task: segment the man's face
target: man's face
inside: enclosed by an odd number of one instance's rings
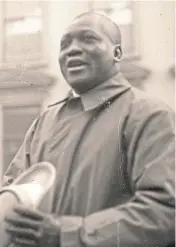
[[[98,20],[98,18],[87,16],[85,17],[81,17],[75,21],[73,23],[62,37],[59,58],[60,67],[63,75],[70,86],[75,89],[76,92],[82,93],[96,86],[107,79],[108,79],[112,69],[114,65],[114,46],[108,36],[105,29],[102,24]]]

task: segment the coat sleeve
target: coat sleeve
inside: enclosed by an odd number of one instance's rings
[[[29,167],[30,167],[30,147],[31,143],[35,130],[38,120],[37,118],[32,124],[28,130],[26,134],[23,142],[21,146],[16,155],[10,164],[8,168],[3,177],[2,181],[2,185],[5,186],[6,186],[12,183],[14,179],[18,177],[21,173]]]
[[[116,207],[107,209],[93,214],[84,218],[80,217],[64,216],[61,217],[61,227],[60,246],[63,247],[124,247],[165,247],[174,242],[174,218],[175,214],[174,199],[174,163],[175,165],[174,152],[175,148],[174,141],[174,117],[172,111],[158,108],[154,110],[150,107],[144,107],[140,106],[133,110],[133,116],[129,122],[126,134],[129,142],[127,155],[129,161],[131,184],[135,193],[131,200],[124,204]]]

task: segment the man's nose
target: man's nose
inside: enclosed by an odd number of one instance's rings
[[[68,51],[67,55],[70,56],[77,55],[82,53],[82,49],[80,44],[79,41],[75,40],[73,40],[70,45]]]

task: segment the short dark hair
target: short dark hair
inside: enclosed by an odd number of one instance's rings
[[[103,27],[104,30],[108,36],[114,44],[118,44],[121,45],[121,34],[119,26],[111,19],[107,16],[98,12],[94,11],[87,11],[89,12],[85,12],[77,16],[74,20],[76,20],[85,16],[89,16],[94,15],[92,16],[98,17],[100,18],[102,22],[101,23]],[[106,25],[108,26],[105,26]]]

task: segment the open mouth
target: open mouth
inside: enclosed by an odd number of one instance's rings
[[[72,60],[70,61],[69,61],[67,65],[68,71],[76,71],[84,69],[86,65],[86,63],[80,60]]]

